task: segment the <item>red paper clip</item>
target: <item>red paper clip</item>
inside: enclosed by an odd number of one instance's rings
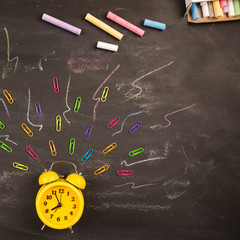
[[[117,117],[109,123],[108,122],[107,128],[111,129],[113,127],[120,121],[120,117],[119,116]]]
[[[27,145],[26,150],[36,161],[38,158],[38,156],[29,145],[28,147]]]
[[[117,171],[117,174],[120,176],[124,176],[133,175],[133,171],[131,170],[121,170]]]
[[[59,87],[58,78],[56,77],[53,78],[53,83],[54,91],[55,93],[59,93]]]

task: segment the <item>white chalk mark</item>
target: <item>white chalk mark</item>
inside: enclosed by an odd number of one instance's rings
[[[148,162],[158,160],[163,160],[167,158],[165,157],[157,157],[155,158],[151,158],[143,160],[142,160],[128,164],[126,161],[127,160],[123,160],[121,163],[122,166],[124,164],[126,166],[130,166],[143,163],[146,162]]]
[[[100,85],[95,92],[92,98],[94,101],[98,101],[95,104],[93,111],[93,119],[95,123],[96,117],[96,109],[98,105],[101,100],[100,98],[96,98],[96,96],[99,91],[102,87],[108,80],[118,69],[120,66],[119,64],[110,74]]]
[[[119,185],[115,185],[114,187],[120,187],[128,185],[132,185],[131,188],[134,189],[145,187],[149,186],[158,185],[154,183],[155,184],[146,184],[137,186],[136,187],[135,182],[130,182],[128,183],[127,183]]]
[[[177,113],[188,109],[193,107],[197,105],[196,103],[194,104],[193,104],[184,108],[174,111],[165,115],[164,118],[168,123],[167,125],[163,126],[160,124],[154,125],[150,127],[151,129],[160,128],[160,129],[169,127],[171,125],[171,121],[167,118],[169,116]]]
[[[1,100],[3,104],[9,119],[10,119],[10,115],[7,107],[3,99],[1,97],[0,100]]]
[[[27,119],[28,123],[34,127],[38,127],[39,129],[39,131],[41,131],[43,127],[43,125],[36,125],[31,122],[29,118],[30,106],[31,96],[30,87],[28,90],[29,99],[28,97],[28,104],[27,115]]]
[[[71,74],[72,73],[69,73],[69,77],[67,87],[65,100],[66,106],[66,107],[69,109],[63,112],[63,116],[67,122],[69,125],[70,123],[70,121],[66,118],[65,114],[70,111],[71,111],[71,109],[68,104],[68,95],[70,86]]]
[[[10,62],[16,60],[14,70],[14,74],[15,74],[17,67],[19,59],[19,57],[17,56],[11,59],[10,58],[10,43],[9,39],[8,30],[4,27],[5,32],[7,41],[7,58],[8,62]]]
[[[133,81],[131,85],[135,88],[139,89],[139,92],[130,98],[125,100],[124,102],[123,100],[123,103],[128,101],[134,98],[135,97],[136,97],[142,93],[142,88],[136,85],[135,84],[142,79],[154,73],[167,67],[174,63],[174,61],[171,61],[171,62],[161,67],[147,73],[148,74],[143,75],[135,80]]]
[[[173,200],[181,196],[185,193],[186,193],[186,191],[182,191],[182,192],[177,191],[175,192],[170,194],[170,193],[167,194],[167,198],[170,200]]]
[[[1,137],[4,138],[5,138],[5,140],[12,143],[12,144],[19,145],[17,143],[9,139],[9,135],[0,135],[0,139]]]
[[[129,117],[137,115],[145,111],[142,111],[144,110],[134,113],[130,114],[126,117],[122,123],[121,128],[120,130],[114,133],[113,134],[112,136],[116,135],[117,134],[118,134],[123,131],[123,127],[125,122]]]

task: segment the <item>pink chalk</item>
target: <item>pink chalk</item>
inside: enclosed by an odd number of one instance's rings
[[[42,21],[43,20],[47,22],[57,26],[73,33],[77,35],[80,35],[81,31],[82,30],[78,28],[69,24],[58,19],[44,13],[42,17]]]
[[[132,24],[124,19],[116,15],[110,11],[109,11],[106,17],[122,26],[126,28],[140,36],[143,36],[144,35],[145,31]]]

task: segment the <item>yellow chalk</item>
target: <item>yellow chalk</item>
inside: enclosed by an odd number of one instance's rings
[[[123,36],[123,34],[122,34],[116,30],[111,27],[100,20],[96,18],[92,15],[88,13],[85,18],[85,19],[93,24],[98,27],[105,31],[119,40],[121,40]]]
[[[220,4],[219,0],[214,0],[216,1],[213,1],[214,14],[216,18],[223,17],[223,11],[220,5]]]

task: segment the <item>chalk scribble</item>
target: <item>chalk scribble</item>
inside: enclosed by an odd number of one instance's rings
[[[69,75],[67,87],[65,100],[66,106],[68,109],[63,112],[63,116],[69,125],[70,123],[70,121],[66,118],[65,114],[70,111],[71,111],[71,109],[68,104],[68,97],[70,85],[71,76],[71,72]]]

